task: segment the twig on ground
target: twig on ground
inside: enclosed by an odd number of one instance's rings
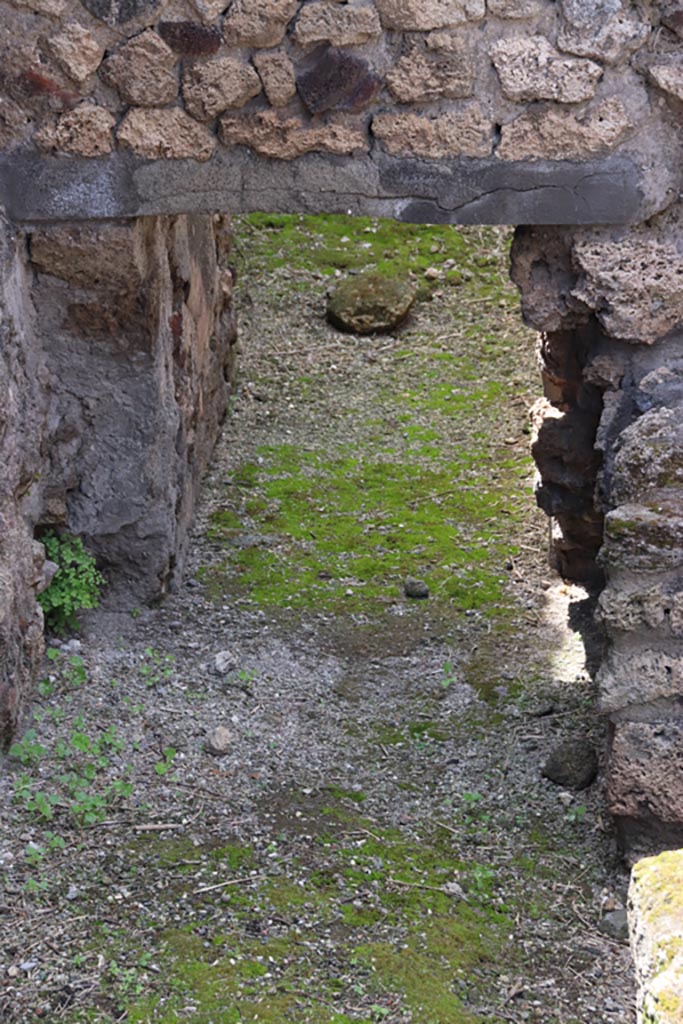
[[[150,824],[134,825],[132,830],[139,832],[154,832],[167,831],[184,827],[184,825],[181,821],[180,823],[168,823]]]
[[[252,883],[260,880],[266,876],[260,875],[255,876],[248,876],[236,879],[233,879],[218,883],[209,886],[201,887],[193,891],[194,895],[205,893],[240,884]]]

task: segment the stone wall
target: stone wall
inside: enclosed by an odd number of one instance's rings
[[[545,397],[536,408],[533,450],[540,473],[537,493],[540,505],[553,517],[554,561],[565,577],[603,586],[598,613],[607,634],[608,650],[597,676],[599,709],[610,721],[611,748],[608,775],[608,804],[618,823],[623,845],[631,851],[683,845],[683,544],[683,304],[681,247],[683,236],[683,206],[678,204],[639,228],[567,231],[547,228],[519,229],[513,251],[513,275],[521,289],[523,313],[541,332]]]
[[[234,365],[235,332],[231,301],[232,275],[228,265],[230,236],[225,221],[207,216],[146,218],[128,222],[44,227],[13,233],[3,221],[0,297],[0,455],[4,469],[0,483],[0,719],[7,740],[42,651],[42,616],[35,596],[43,578],[43,546],[32,538],[45,528],[63,529],[85,537],[107,579],[106,603],[126,610],[162,595],[181,573],[197,487],[225,412]]]
[[[45,370],[43,354],[35,339],[33,313],[28,295],[25,237],[16,232],[0,215],[0,465],[2,469],[0,476],[0,747],[7,744],[15,726],[23,696],[33,684],[43,650],[43,616],[35,597],[41,580],[44,557],[42,546],[34,544],[31,524],[33,487],[41,469],[40,443],[46,429]]]
[[[676,0],[387,0],[0,0],[0,198],[15,219],[50,219],[207,210],[281,209],[342,210],[435,221],[577,224],[636,222],[668,204],[680,186],[678,120],[683,88],[683,28]]]

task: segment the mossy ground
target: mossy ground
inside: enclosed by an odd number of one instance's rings
[[[414,226],[339,217],[260,217],[249,218],[250,237],[244,276],[284,266],[293,277],[316,268],[322,275],[372,264],[387,273],[423,277],[425,267],[443,268],[444,260],[454,261],[458,269],[426,283],[448,303],[448,331],[440,336],[421,330],[418,321],[394,340],[391,358],[364,368],[362,409],[343,380],[333,431],[324,423],[300,442],[256,445],[252,459],[237,465],[225,483],[225,503],[210,516],[207,534],[227,550],[223,567],[206,567],[205,580],[219,601],[225,593],[243,593],[262,606],[372,613],[400,598],[405,575],[424,577],[435,601],[460,611],[500,606],[504,601],[506,560],[518,554],[519,527],[528,508],[531,465],[523,433],[526,423],[509,401],[525,391],[517,352],[511,348],[510,316],[516,314],[515,298],[500,266],[500,235],[493,232],[462,233],[451,228]],[[315,406],[332,383],[327,364],[289,382],[290,405]],[[376,340],[363,343],[368,359],[386,344]],[[255,389],[272,387],[267,364]],[[483,327],[480,303],[491,303]],[[532,343],[517,323],[517,335]]]
[[[521,326],[516,296],[506,280],[508,237],[498,231],[419,227],[367,220],[255,216],[241,222],[237,244],[244,359],[240,390],[206,487],[191,564],[201,585],[172,596],[148,621],[143,612],[136,640],[115,644],[116,687],[99,663],[86,726],[97,732],[113,715],[124,739],[119,761],[132,763],[133,797],[96,828],[69,833],[69,847],[41,863],[16,865],[11,878],[23,904],[11,920],[18,964],[40,953],[40,966],[12,980],[11,1024],[28,1024],[19,1010],[38,990],[46,1017],[70,1024],[248,1024],[500,1024],[504,1019],[546,1024],[586,1024],[597,998],[593,931],[576,914],[591,917],[590,892],[606,884],[596,799],[577,821],[540,780],[537,761],[558,722],[534,717],[538,700],[556,702],[562,729],[587,719],[588,682],[554,683],[549,668],[556,632],[541,629],[542,529],[532,517],[526,411],[537,390],[532,336]],[[361,340],[338,334],[323,323],[325,288],[341,273],[370,266],[418,279],[422,299],[399,334]],[[233,731],[233,749],[223,758],[211,758],[204,749],[205,736],[220,720]],[[430,599],[411,602],[402,591],[407,574],[427,580]],[[32,927],[43,915],[61,930],[37,940]],[[229,672],[213,668],[217,651],[235,655]],[[28,818],[22,827],[39,839],[45,824]],[[74,705],[54,707],[55,723],[68,719]],[[37,976],[50,956],[58,966]]]
[[[529,912],[514,866],[505,878],[475,846],[465,859],[449,831],[436,826],[418,842],[401,829],[381,828],[350,807],[347,795],[324,792],[318,798],[290,793],[289,812],[301,814],[300,833],[316,842],[302,844],[288,829],[269,841],[239,848],[235,844],[199,846],[187,840],[152,836],[120,848],[106,862],[101,875],[116,874],[119,899],[105,911],[94,902],[92,946],[108,965],[93,1009],[62,1015],[70,1023],[123,1019],[140,1024],[179,1024],[189,1017],[201,1024],[293,1021],[299,1024],[373,1024],[383,1021],[429,1024],[494,1024],[499,1018],[490,1002],[489,979],[503,963],[511,977],[525,968],[514,934],[520,914]],[[486,816],[471,812],[471,835],[481,842],[486,834]],[[539,852],[530,851],[524,868],[529,878],[537,871]],[[533,912],[539,918],[550,911],[541,899]],[[144,892],[155,891],[153,912]],[[488,1004],[491,1010],[477,1012],[472,1006]]]

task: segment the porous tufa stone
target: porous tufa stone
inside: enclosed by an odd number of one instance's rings
[[[117,90],[124,101],[137,106],[162,106],[173,101],[177,97],[178,83],[173,70],[178,58],[171,48],[153,30],[146,30],[126,43],[103,63],[100,74],[104,82]]]
[[[388,153],[392,155],[407,155],[435,159],[462,156],[483,158],[491,155],[493,148],[493,124],[484,114],[479,104],[475,103],[461,109],[430,117],[410,112],[404,113],[384,113],[375,116],[372,123],[373,135],[383,143]]]
[[[100,64],[104,53],[104,48],[89,30],[78,24],[66,25],[63,31],[48,40],[47,47],[61,69],[74,81],[80,84],[96,71]]]
[[[504,95],[515,102],[543,100],[552,100],[562,103],[578,103],[592,98],[603,73],[601,66],[594,61],[567,56],[554,48],[543,35],[530,38],[503,39],[492,48],[492,59],[500,80]]]
[[[345,155],[367,150],[369,145],[365,132],[361,128],[341,123],[333,123],[304,125],[298,117],[285,117],[273,109],[247,114],[223,114],[219,123],[219,137],[224,146],[240,145],[249,147],[261,155],[283,160],[291,160],[308,153],[317,151]]]
[[[337,47],[364,45],[379,38],[382,30],[378,15],[373,6],[341,6],[324,2],[315,2],[303,8],[294,26],[293,38],[301,47],[325,43]]]
[[[173,107],[158,109],[131,108],[117,131],[117,137],[120,143],[141,156],[151,159],[177,159],[192,158],[202,161],[210,158],[216,148],[216,138],[205,128],[179,108]]]
[[[501,142],[495,154],[502,160],[580,160],[612,150],[627,137],[632,128],[631,119],[621,99],[613,97],[581,114],[549,107],[531,108],[503,127]]]
[[[255,68],[236,57],[227,56],[189,66],[183,79],[183,96],[188,113],[199,120],[206,121],[229,109],[241,108],[251,99],[262,91],[261,80]]]
[[[279,45],[284,39],[288,24],[297,12],[299,5],[298,0],[232,0],[224,22],[224,39],[229,46],[240,47],[271,47]]]
[[[296,96],[296,76],[293,62],[284,51],[277,52],[257,52],[252,59],[261,80],[266,97],[273,107],[279,108],[286,105]]]
[[[388,88],[393,97],[402,103],[422,102],[443,97],[451,99],[469,97],[473,92],[474,72],[472,54],[466,43],[462,42],[457,48],[453,41],[449,40],[449,52],[444,55],[427,54],[417,50],[402,57],[386,77]]]
[[[116,122],[111,112],[100,106],[93,104],[84,104],[62,115],[54,126],[46,126],[37,133],[36,141],[42,148],[90,158],[106,155],[113,151],[113,130]]]
[[[376,4],[384,28],[413,32],[455,27],[470,21],[478,21],[484,18],[486,13],[486,0],[376,0]]]

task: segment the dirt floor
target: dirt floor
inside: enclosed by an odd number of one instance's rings
[[[564,738],[587,736],[603,751],[581,631],[592,635],[588,595],[552,577],[545,556],[547,524],[533,506],[527,411],[539,392],[534,336],[520,324],[517,299],[506,278],[508,237],[503,231],[408,227],[342,218],[253,218],[240,224],[235,248],[243,364],[234,403],[204,487],[185,584],[159,608],[93,613],[79,637],[52,640],[32,719],[3,765],[0,786],[0,1019],[10,1024],[34,1021],[365,1024],[629,1023],[635,1020],[631,962],[618,922],[627,882],[604,811],[601,780],[580,793],[562,790],[540,774],[549,752]],[[414,278],[421,294],[409,321],[394,334],[361,338],[339,333],[325,323],[326,293],[335,280],[368,265]],[[408,575],[429,585],[427,600],[405,596]]]

